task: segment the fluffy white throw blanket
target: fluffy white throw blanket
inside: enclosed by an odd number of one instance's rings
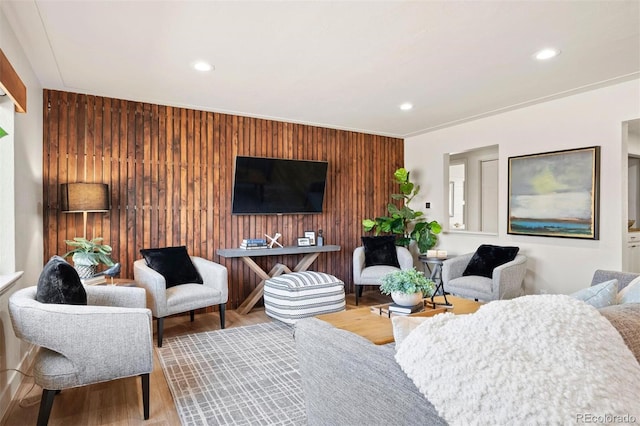
[[[473,315],[442,314],[428,319],[407,336],[397,349],[396,361],[447,422],[452,425],[563,424],[590,423],[597,419],[602,423],[640,422],[640,366],[616,329],[594,308],[580,301],[561,295],[538,295],[503,301],[495,301],[483,306]]]

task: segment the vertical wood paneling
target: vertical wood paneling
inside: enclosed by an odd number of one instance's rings
[[[321,255],[312,268],[334,274],[346,283],[348,292],[352,292],[352,251],[360,242],[362,218],[385,214],[390,193],[397,189],[393,183],[392,172],[403,164],[403,141],[399,139],[304,125],[163,106],[58,91],[44,90],[43,194],[44,200],[45,258],[68,251],[64,241],[82,234],[82,215],[59,213],[59,184],[83,181],[108,183],[111,194],[111,210],[108,214],[89,213],[88,238],[102,236],[114,249],[114,257],[123,264],[121,276],[131,278],[133,261],[138,259],[140,248],[186,245],[190,253],[224,264],[229,270],[229,308],[236,308],[260,280],[238,259],[219,258],[215,253],[218,248],[237,247],[242,239],[280,232],[286,245],[294,245],[304,231],[323,229],[326,244],[341,244],[342,251]],[[231,201],[235,155],[243,155],[329,161],[328,175],[323,215],[231,215]],[[294,266],[299,257],[258,257],[257,263],[267,270],[279,262]]]

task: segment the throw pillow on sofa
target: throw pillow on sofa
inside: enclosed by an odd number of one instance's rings
[[[182,284],[193,283],[202,284],[203,280],[193,263],[187,251],[186,246],[179,246],[177,247],[172,247],[149,249],[141,249],[140,251],[146,262],[149,267],[159,273],[165,278],[166,288]]]
[[[514,260],[519,250],[519,247],[486,245],[480,245],[472,257],[463,273],[463,276],[469,276],[471,275],[492,278],[493,270],[497,267],[510,261]]]
[[[376,236],[374,237],[361,237],[364,249],[365,257],[365,267],[380,265],[386,265],[400,268],[395,242],[396,238],[395,236]]]
[[[618,281],[614,279],[577,291],[569,295],[576,299],[581,300],[597,308],[601,308],[616,304]]]
[[[38,280],[36,294],[36,300],[41,303],[62,304],[83,305],[87,305],[87,297],[85,289],[75,268],[68,263],[60,256],[53,256],[44,267]]]
[[[619,304],[632,303],[640,303],[640,276],[632,281],[624,288],[618,293],[616,302]]]

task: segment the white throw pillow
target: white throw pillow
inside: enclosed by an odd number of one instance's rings
[[[624,288],[618,293],[617,298],[617,304],[634,303],[640,303],[640,277],[638,277],[633,280]]]
[[[581,300],[597,308],[601,308],[616,304],[618,282],[616,278],[584,289],[571,294],[570,296],[576,299]]]
[[[400,316],[396,316],[391,318],[393,327],[393,332],[396,348],[400,345],[405,338],[416,328],[430,317],[422,317]]]

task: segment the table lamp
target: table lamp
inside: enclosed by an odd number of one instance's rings
[[[65,184],[61,184],[61,211],[65,213],[83,213],[83,237],[86,238],[87,220],[87,216],[89,212],[106,212],[110,209],[108,184],[99,183],[69,183]]]

